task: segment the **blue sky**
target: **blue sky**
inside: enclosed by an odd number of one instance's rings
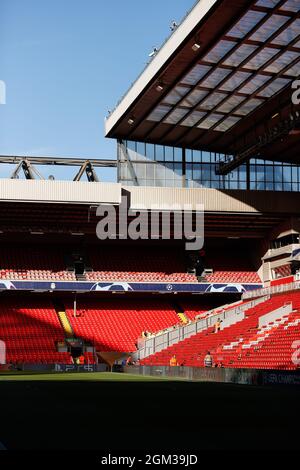
[[[104,138],[104,127],[103,122],[108,110],[112,109],[146,64],[150,50],[155,46],[159,46],[170,33],[169,26],[172,20],[179,21],[192,6],[193,0],[25,0],[0,0],[0,79],[6,83],[6,105],[0,105],[0,155],[25,155],[64,156],[116,158],[116,145],[114,141]],[[51,173],[58,178],[70,177],[65,169],[47,171],[43,166],[42,171],[46,177]],[[1,165],[0,177],[7,177],[14,168]],[[105,180],[114,180],[114,173],[110,170],[101,177]]]

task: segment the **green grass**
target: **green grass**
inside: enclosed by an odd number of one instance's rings
[[[27,372],[25,373],[20,371],[18,372],[12,372],[0,373],[0,381],[11,381],[9,382],[18,381],[63,381],[61,382],[70,381],[101,381],[124,382],[145,382],[170,381],[169,377],[161,377],[141,376],[133,374],[127,374],[111,372],[98,372],[82,373],[72,372],[64,373],[54,372],[50,373],[32,372]]]

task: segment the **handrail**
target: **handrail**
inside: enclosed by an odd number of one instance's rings
[[[242,296],[242,299],[245,300],[253,298],[257,298],[261,296],[272,295],[285,292],[296,290],[300,289],[300,281],[295,281],[295,282],[273,286],[263,288],[245,292]]]
[[[172,327],[162,331],[152,337],[138,340],[138,351],[135,356],[139,359],[143,359],[170,346],[171,345],[184,340],[199,332],[203,331],[213,326],[216,322],[219,319],[223,321],[227,320],[226,327],[229,320],[235,318],[242,319],[244,318],[242,314],[247,310],[254,307],[258,304],[263,302],[269,299],[269,295],[255,299],[251,301],[223,311],[211,314],[204,318],[189,322],[187,325],[180,325],[176,327]],[[213,313],[216,309],[211,310]]]

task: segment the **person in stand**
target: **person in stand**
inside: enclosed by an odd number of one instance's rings
[[[204,367],[208,368],[213,366],[213,359],[209,351],[208,351],[204,359]]]
[[[178,365],[176,356],[174,355],[173,355],[170,360],[170,367],[174,367]]]
[[[131,366],[133,364],[132,360],[132,356],[131,355],[129,356],[128,357],[126,361],[126,366]]]
[[[214,326],[215,330],[215,333],[218,333],[221,329],[221,321],[219,317]]]

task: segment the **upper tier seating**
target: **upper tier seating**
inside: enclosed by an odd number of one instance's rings
[[[0,249],[0,279],[29,280],[70,280],[68,281],[76,280],[75,274],[72,272],[67,272],[64,263],[64,255],[63,250],[56,248],[50,248],[47,246],[43,247],[27,247],[25,249],[18,247],[8,247]]]
[[[229,254],[228,257],[220,256],[213,258],[208,257],[205,263],[206,267],[213,269],[213,274],[207,275],[206,280],[207,282],[218,283],[261,283],[261,279],[251,265],[251,263],[244,259],[236,257],[234,257]]]
[[[300,293],[295,292],[274,296],[269,300],[247,310],[245,319],[215,334],[213,328],[203,331],[165,349],[143,360],[141,364],[150,365],[169,365],[170,358],[175,354],[179,364],[194,367],[203,367],[205,354],[210,351],[216,364],[221,364],[226,367],[240,368],[283,369],[294,369],[298,367],[292,362],[293,348],[293,342],[300,337]],[[291,300],[296,311],[276,322],[272,322],[264,328],[259,328],[258,324],[260,317],[282,306]]]
[[[89,257],[93,272],[86,272],[86,279],[94,281],[117,281],[140,282],[197,282],[197,278],[192,274],[186,273],[184,257],[183,253],[175,249],[161,248],[156,249],[143,247],[138,248],[126,247],[112,247],[108,246],[96,252],[90,252]]]
[[[69,363],[70,357],[68,353],[58,353],[56,349],[56,341],[64,341],[64,333],[54,309],[49,301],[31,299],[28,302],[24,299],[17,299],[2,299],[0,307],[0,340],[4,341],[6,345],[6,362],[41,363]]]
[[[160,300],[138,300],[130,301],[125,299],[121,300],[111,301],[100,299],[97,301],[84,301],[84,309],[78,305],[76,318],[73,314],[73,309],[71,305],[67,306],[66,311],[74,332],[77,336],[93,343],[99,352],[112,351],[118,351],[131,352],[136,350],[136,343],[143,331],[156,332],[180,323],[180,321],[175,311],[167,302]]]

